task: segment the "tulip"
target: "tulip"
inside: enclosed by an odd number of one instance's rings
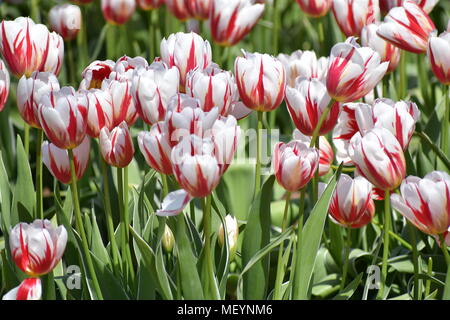
[[[370,223],[375,213],[375,204],[371,197],[372,189],[372,184],[364,178],[360,176],[353,178],[343,173],[340,177],[330,203],[329,211],[331,219],[336,223],[344,227],[355,228],[360,228]]]
[[[143,121],[151,125],[163,120],[164,120],[167,110],[170,98],[178,93],[179,79],[179,70],[175,67],[168,68],[167,65],[162,62],[155,62],[149,67],[141,70],[133,77],[131,90],[137,111]]]
[[[314,17],[321,17],[327,14],[332,4],[332,0],[297,0],[297,2],[301,9],[308,15]]]
[[[213,0],[185,0],[186,4],[187,2],[187,7],[192,17],[196,19],[203,20],[208,20],[210,11]],[[166,3],[171,1],[166,0]]]
[[[327,74],[328,58],[324,57],[317,59],[316,55],[314,51],[304,51],[298,50],[289,55],[284,54],[280,54],[276,57],[283,63],[286,72],[287,86],[294,87],[297,77],[312,78],[316,78],[320,80],[326,79]]]
[[[376,187],[386,191],[393,190],[398,187],[404,178],[406,173],[406,166],[404,154],[400,144],[393,134],[388,130],[384,128],[375,128],[368,131],[362,136],[359,132],[354,135],[350,142],[348,149],[349,156],[357,168],[357,172],[368,180]]]
[[[126,23],[131,17],[135,11],[136,5],[136,0],[102,0],[101,4],[103,15],[106,21],[114,25],[121,25]]]
[[[305,135],[312,136],[315,128],[318,126],[319,120],[330,103],[331,99],[323,82],[317,79],[298,78],[295,87],[287,87],[286,90],[286,98],[285,98],[289,113],[296,127]],[[331,109],[321,126],[319,131],[319,135],[324,135],[331,131],[337,122],[340,110],[340,106],[339,102],[333,102]]]
[[[139,115],[136,109],[134,101],[131,92],[131,81],[124,79],[111,79],[111,77],[108,79],[103,81],[102,88],[103,91],[107,91],[111,96],[111,104],[113,112],[113,126],[118,126],[121,122],[125,121],[128,126],[132,126],[136,121]]]
[[[115,63],[110,60],[100,61],[96,60],[86,67],[82,73],[82,77],[83,79],[80,84],[80,90],[88,90],[96,88],[97,89],[101,89],[103,80],[107,79],[113,70]]]
[[[54,267],[58,264],[61,259],[65,249],[67,241],[67,232],[64,226],[53,227],[50,221],[46,220],[36,220],[31,224],[23,223],[18,223],[11,231],[9,241],[12,259],[21,270],[28,275],[34,277],[44,275],[52,271]]]
[[[20,17],[12,21],[3,21],[1,26],[0,35],[0,51],[8,66],[11,73],[18,77],[25,75],[28,77],[35,71],[48,71],[58,73],[61,62],[64,49],[62,39],[54,33],[51,34],[45,26],[41,24],[36,24],[29,18]]]
[[[380,7],[381,11],[386,12],[390,11],[392,8],[402,6],[402,4],[404,0],[379,0],[380,4]],[[438,3],[438,0],[412,0],[416,3],[426,12],[429,13],[433,10],[434,6]]]
[[[1,112],[4,108],[6,103],[9,95],[10,83],[10,77],[9,72],[6,67],[4,62],[0,59],[0,110]]]
[[[200,106],[205,111],[209,111],[214,107],[218,107],[220,115],[227,115],[232,102],[233,102],[236,97],[237,92],[235,81],[231,72],[222,70],[215,66],[212,65],[203,70],[198,69],[190,72],[187,77],[187,83],[186,85],[188,94],[200,100]]]
[[[202,37],[195,33],[182,33],[180,32],[175,34],[170,35],[166,41],[165,37],[161,42],[161,58],[169,67],[176,66],[180,73],[180,90],[184,92],[186,81],[186,76],[190,71],[198,68],[203,69],[207,67],[211,62],[211,48],[209,43],[207,40],[203,40]]]
[[[165,3],[167,8],[178,20],[185,21],[189,19],[193,18],[192,14],[189,9],[188,4],[189,0],[165,0]],[[196,0],[191,0],[194,1]]]
[[[211,194],[218,184],[221,176],[220,172],[221,168],[214,154],[214,145],[210,138],[203,139],[195,135],[183,137],[180,143],[173,148],[171,158],[175,177],[180,186],[192,197],[202,198]]]
[[[333,143],[336,149],[336,159],[338,163],[342,162],[346,165],[351,165],[352,162],[348,155],[347,151],[350,141],[355,134],[359,131],[359,127],[357,123],[356,116],[356,111],[361,104],[359,103],[347,103],[342,106],[338,121],[333,131]]]
[[[427,52],[428,57],[433,71],[438,80],[445,85],[450,85],[450,61],[448,58],[448,52],[450,52],[450,32],[443,32],[439,37],[435,36],[430,36]]]
[[[63,87],[59,92],[50,92],[50,94],[43,96],[40,102],[38,113],[40,123],[45,133],[51,142],[61,149],[72,149],[78,146],[83,140],[86,134],[87,122],[87,108],[79,103],[80,98],[71,87]]]
[[[379,20],[380,12],[378,0],[334,0],[333,3],[332,10],[337,23],[342,31],[347,37],[354,36],[359,36],[364,26]]]
[[[39,278],[29,278],[22,281],[20,285],[14,288],[8,292],[3,296],[2,300],[40,300],[42,295],[42,289],[41,282]]]
[[[239,235],[239,228],[238,223],[236,218],[228,214],[225,218],[225,222],[226,232],[229,250],[230,260],[233,260],[237,248],[237,244]],[[221,222],[218,233],[218,241],[220,246],[223,247],[225,244],[225,235],[224,226]]]
[[[369,24],[362,29],[361,36],[361,42],[362,46],[371,48],[375,51],[378,52],[383,62],[389,62],[389,66],[386,73],[389,73],[396,69],[400,61],[400,56],[401,52],[399,48],[381,38],[377,35],[378,25],[376,24]]]
[[[364,47],[360,47],[356,42],[355,38],[351,37],[344,43],[337,43],[332,49],[328,68],[327,87],[329,95],[334,99],[341,102],[351,102],[359,99],[365,96],[375,87],[385,74],[389,65],[389,62],[381,62],[381,56],[371,48]]]
[[[237,85],[241,99],[248,108],[258,111],[271,111],[277,108],[281,103],[284,97],[285,91],[286,77],[283,65],[279,60],[267,54],[254,53],[244,52],[244,57],[237,57],[235,63],[235,73]]]
[[[134,77],[135,73],[141,69],[144,69],[148,67],[148,63],[145,58],[138,56],[133,58],[125,55],[118,59],[113,68],[113,74],[110,74],[110,78],[119,79],[123,80],[124,79],[130,80]]]
[[[156,215],[161,216],[174,216],[180,214],[186,206],[192,199],[192,197],[185,189],[180,189],[169,193],[164,199],[161,205],[161,209],[156,210]]]
[[[273,167],[277,181],[282,187],[288,191],[293,192],[300,190],[313,178],[319,164],[319,151],[314,148],[310,148],[306,146],[301,142],[295,140],[286,144],[281,142],[275,146],[273,154]]]
[[[240,137],[241,131],[240,127],[237,124],[237,119],[230,115],[226,117],[219,117],[214,123],[211,129],[211,134],[215,149],[215,155],[219,165],[221,168],[221,175],[225,172],[231,163],[233,159],[236,152]]]
[[[152,126],[149,132],[140,132],[138,136],[138,145],[148,165],[158,172],[165,174],[172,174],[171,152],[172,150],[170,145],[169,136],[165,126],[164,122],[158,122]]]
[[[323,176],[327,174],[330,170],[334,159],[334,153],[332,148],[330,144],[325,136],[320,136],[319,141],[319,168],[318,172],[319,176]],[[308,148],[311,142],[311,137],[307,136],[302,133],[296,128],[293,133],[293,139],[302,143]]]
[[[151,10],[160,8],[163,4],[164,4],[165,0],[136,0],[137,3],[141,10]]]
[[[77,34],[81,27],[81,23],[82,19],[81,15],[81,11],[79,7],[75,5],[66,4],[54,6],[49,12],[49,18],[51,29],[61,35],[63,39],[67,41],[75,38]]]
[[[446,172],[435,171],[426,175],[423,179],[413,176],[407,177],[402,183],[400,189],[401,195],[397,194],[391,194],[391,200],[394,208],[420,230],[425,233],[432,235],[439,235],[447,232],[450,225],[450,177]]]
[[[85,106],[88,111],[87,120],[87,134],[94,138],[98,137],[102,128],[106,127],[111,130],[113,126],[113,111],[111,103],[111,96],[108,91],[104,91],[97,89],[92,89],[88,91],[80,91],[80,104]]]
[[[71,177],[69,156],[67,150],[59,148],[53,144],[46,141],[42,145],[42,161],[54,177],[64,184],[71,184]],[[77,180],[81,179],[87,168],[89,160],[90,148],[90,138],[86,136],[80,145],[73,149],[75,169]]]
[[[401,49],[415,53],[425,53],[427,50],[429,36],[436,28],[433,22],[425,11],[413,1],[409,0],[405,0],[402,7],[396,7],[391,9],[378,29],[377,34],[384,39],[390,42]]]
[[[100,145],[100,149],[103,159],[110,165],[115,167],[122,168],[126,167],[132,161],[134,154],[134,147],[133,143],[132,138],[127,125],[125,121],[121,123],[111,131],[105,127],[100,131],[99,141]]]
[[[175,242],[174,236],[172,231],[168,225],[166,223],[165,225],[165,229],[163,235],[161,239],[162,246],[166,253],[171,253],[173,250]]]
[[[256,24],[263,14],[265,6],[265,4],[250,0],[213,0],[212,2],[210,16],[210,29],[213,40],[220,45],[225,46],[233,46],[242,40]]]

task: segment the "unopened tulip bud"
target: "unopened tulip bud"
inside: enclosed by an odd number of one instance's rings
[[[333,0],[297,0],[297,2],[301,9],[308,15],[314,17],[320,17],[324,16],[328,12],[331,7]]]
[[[161,241],[162,241],[162,245],[166,253],[171,253],[173,249],[175,242],[175,241],[173,233],[166,223],[165,228]]]
[[[111,132],[105,126],[100,132],[99,141],[100,145],[100,149],[103,159],[110,165],[115,167],[122,168],[126,167],[132,161],[134,154],[134,147],[131,135],[128,128],[126,122],[122,122],[119,126],[115,127]]]
[[[233,260],[237,248],[237,244],[239,233],[239,228],[238,223],[236,218],[230,215],[225,216],[225,221],[227,233],[227,239],[230,252],[229,251],[230,260]],[[218,235],[218,240],[221,247],[225,246],[225,233],[223,224],[221,224],[219,228]]]
[[[81,27],[81,20],[82,20],[80,8],[78,6],[69,4],[65,4],[54,6],[49,12],[49,18],[51,29],[61,35],[65,41],[74,39],[79,31]]]
[[[116,25],[121,25],[126,23],[131,17],[135,11],[136,7],[136,0],[102,0],[101,5],[104,18],[110,23]]]

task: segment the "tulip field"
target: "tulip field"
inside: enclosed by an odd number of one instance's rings
[[[450,300],[450,67],[450,2],[441,0],[0,0],[0,300]]]

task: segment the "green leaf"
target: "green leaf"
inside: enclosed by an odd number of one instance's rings
[[[0,201],[1,205],[0,220],[0,226],[4,235],[8,236],[10,231],[13,226],[11,222],[11,192],[9,183],[8,179],[8,175],[3,161],[3,157],[0,151]],[[8,241],[8,237],[5,237],[5,241]]]
[[[334,298],[333,300],[347,300],[351,298],[359,286],[362,280],[363,274],[365,273],[359,273],[357,277],[340,293],[335,297]]]

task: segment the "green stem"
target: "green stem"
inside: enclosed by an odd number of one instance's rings
[[[389,75],[387,75],[383,77],[382,82],[382,92],[383,98],[389,96]]]
[[[25,121],[24,123],[24,145],[25,153],[27,156],[28,158],[29,154],[29,149],[30,131],[30,127]]]
[[[407,85],[406,61],[407,56],[407,52],[405,51],[401,51],[400,65],[399,72],[399,82],[398,99],[403,99],[406,97]]]
[[[318,35],[320,47],[319,53],[320,51],[321,55],[324,54],[326,45],[324,42],[324,29],[323,18],[321,17],[319,18],[317,18],[318,29]]]
[[[420,295],[421,291],[420,289],[421,283],[419,280],[419,276],[420,272],[419,267],[419,259],[417,247],[417,237],[415,227],[410,223],[408,223],[409,230],[411,238],[412,244],[413,265],[414,269],[414,290],[413,297],[416,301],[421,299]]]
[[[445,284],[443,296],[443,300],[450,300],[450,257],[448,251],[446,242],[444,237],[442,233],[439,236],[440,240],[441,246],[440,246],[444,255],[447,267],[447,270]]]
[[[281,242],[279,247],[277,265],[277,270],[275,284],[273,299],[276,300],[281,300],[281,291],[282,281],[284,276],[283,253],[284,246],[283,242]],[[281,234],[285,231],[287,224],[287,220],[289,207],[290,197],[291,199],[291,194],[289,191],[286,195],[286,197],[284,211],[282,223]]]
[[[42,129],[37,129],[37,134],[36,157],[36,205],[37,215],[40,219],[44,219],[43,204],[42,181],[42,170],[43,166],[42,161],[42,146],[44,137],[44,133]]]
[[[40,17],[39,4],[39,0],[31,0],[31,17],[35,23],[40,23]]]
[[[261,173],[262,141],[262,136],[261,138],[263,125],[262,123],[263,119],[263,112],[259,111],[257,113],[258,117],[257,134],[257,153],[255,173],[255,198],[258,193],[259,193],[261,186]]]
[[[443,90],[444,100],[444,112],[443,119],[441,125],[441,135],[442,133],[441,140],[441,148],[444,154],[447,156],[449,155],[449,132],[450,112],[449,97],[449,93],[448,86],[444,86]]]
[[[69,149],[68,151],[70,163],[71,179],[71,189],[72,195],[75,214],[76,229],[79,234],[81,238],[81,242],[85,257],[88,271],[91,277],[94,289],[97,299],[103,300],[103,297],[97,278],[93,264],[91,255],[89,249],[87,238],[83,225],[80,207],[77,186],[77,178],[74,161],[73,150]]]
[[[427,80],[427,73],[426,66],[424,60],[424,56],[421,54],[417,54],[417,67],[419,83],[419,87],[421,90],[422,95],[425,106],[429,106],[430,104],[429,85],[430,87],[429,80],[428,78]]]
[[[75,69],[73,53],[73,49],[72,42],[70,41],[66,41],[68,57],[69,69],[70,76],[69,74],[69,80],[72,85],[75,85],[76,80],[75,79]]]
[[[163,198],[166,197],[169,192],[168,182],[167,181],[167,177],[166,175],[161,173],[160,175],[162,183],[162,194]]]
[[[300,277],[301,267],[302,237],[304,213],[305,195],[305,188],[301,190],[300,196],[299,211],[299,215],[297,228],[297,241],[296,256],[295,269],[293,289],[293,300],[300,300],[300,293],[301,285],[299,277]]]
[[[79,69],[83,70],[88,63],[89,55],[88,51],[87,38],[87,30],[86,26],[88,20],[86,12],[87,11],[86,6],[81,6],[81,10],[83,19],[83,22],[77,36],[78,53]]]
[[[202,200],[203,208],[203,219],[204,239],[205,243],[204,245],[206,265],[207,269],[209,286],[210,291],[212,300],[218,300],[220,299],[215,282],[216,282],[214,273],[213,258],[211,252],[211,194]]]
[[[346,282],[347,278],[348,271],[349,259],[351,248],[351,231],[352,231],[350,227],[348,227],[347,230],[347,234],[346,245],[345,250],[346,250],[344,259],[343,273],[340,286],[340,290],[342,291],[345,287]]]
[[[149,61],[152,61],[156,55],[155,52],[155,42],[156,32],[154,22],[154,17],[156,10],[149,10],[148,15],[149,15],[148,20],[149,29],[148,33],[149,35],[148,39],[149,51]]]
[[[108,24],[108,28],[106,38],[107,55],[109,59],[115,60],[116,58],[116,53],[115,48],[117,45],[116,32],[116,28],[113,24]]]
[[[433,261],[431,257],[428,259],[427,274],[430,277],[432,277],[433,273]],[[425,285],[425,298],[427,298],[429,296],[431,287],[431,280],[429,279],[427,279]]]
[[[319,166],[318,166],[314,174],[313,181],[313,186],[312,184],[313,190],[313,201],[314,205],[317,201],[318,199],[318,192],[319,174]],[[315,145],[316,149],[319,150],[320,150],[320,139],[317,139]]]
[[[273,17],[273,25],[272,44],[273,54],[275,57],[278,53],[279,35],[280,24],[279,9],[277,3],[278,5],[279,0],[273,0],[273,9],[272,13]]]
[[[389,232],[391,228],[391,221],[390,198],[390,193],[387,189],[385,192],[384,206],[385,204],[384,210],[384,214],[385,214],[384,218],[383,243],[384,244],[383,249],[382,269],[381,274],[381,285],[380,289],[378,293],[378,298],[382,298],[384,294],[385,286],[386,288],[387,268],[388,266],[387,261],[389,257],[389,242],[390,238],[389,236]]]
[[[318,122],[313,132],[312,138],[310,144],[310,148],[316,145],[316,140],[318,140],[320,130],[324,121],[325,121],[335,101],[334,99],[331,99],[327,107],[323,112],[320,117]]]

